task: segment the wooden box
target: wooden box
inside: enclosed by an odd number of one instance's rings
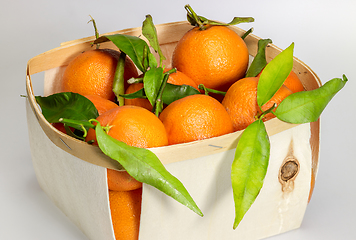
[[[230,176],[230,170],[239,136],[241,131],[205,140],[151,149],[159,158],[168,170],[183,183],[204,214],[204,218],[199,216],[179,203],[150,186],[143,185],[143,194],[140,233],[140,240],[169,239],[261,239],[300,227],[318,170],[320,126],[319,121],[298,125],[284,123],[275,118],[266,122],[267,131],[270,137],[271,147],[270,161],[263,188],[255,201],[236,230],[233,231],[234,207]],[[56,84],[67,64],[80,53],[91,48],[93,37],[64,43],[59,47],[32,58],[28,63],[26,84],[28,97],[26,107],[31,151],[34,168],[39,184],[53,202],[91,239],[106,240],[115,239],[112,228],[107,188],[106,168],[119,169],[118,163],[103,154],[98,148],[72,138],[55,129],[44,118],[39,107],[36,103],[31,80],[31,76],[36,73],[45,72],[44,95],[57,92]],[[165,65],[169,66],[172,52],[176,43],[191,26],[186,22],[176,22],[156,26],[162,50],[167,58]],[[321,82],[314,72],[301,61],[295,58],[293,69],[298,75],[307,90],[318,88]],[[281,170],[287,162],[297,166],[297,171],[293,178],[286,180],[281,177]],[[251,34],[245,39],[251,58],[256,54],[258,37]],[[268,60],[272,59],[282,50],[271,44],[266,51]],[[141,27],[113,32],[137,36],[141,36]],[[117,48],[110,42],[100,44],[104,48]],[[237,27],[230,27],[241,36],[245,32]]]

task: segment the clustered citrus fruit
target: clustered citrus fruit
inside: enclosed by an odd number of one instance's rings
[[[188,85],[198,89],[198,85],[202,84],[207,88],[226,92],[225,96],[208,95],[200,93],[184,97],[169,104],[160,113],[155,115],[152,111],[152,104],[145,98],[125,99],[124,106],[118,106],[115,102],[115,95],[112,90],[115,72],[119,57],[119,52],[111,49],[97,49],[83,52],[71,61],[64,72],[61,84],[63,92],[75,92],[83,95],[93,102],[98,111],[99,115],[96,120],[103,126],[108,127],[107,134],[120,141],[132,146],[143,148],[158,147],[195,141],[219,136],[243,129],[256,120],[256,116],[282,101],[286,97],[294,92],[305,90],[297,75],[293,71],[273,98],[260,109],[257,103],[257,87],[259,76],[244,78],[249,62],[249,52],[244,40],[231,28],[224,26],[207,25],[204,30],[195,27],[188,31],[178,42],[171,57],[172,66],[177,72],[169,74],[168,83],[179,85]],[[141,208],[142,184],[136,180],[125,171],[118,171],[107,168],[107,174],[109,197],[112,220],[116,239],[134,240],[138,238]],[[125,63],[124,80],[141,77],[132,61],[127,57]],[[125,94],[130,94],[141,90],[145,85],[141,82],[129,84],[125,83]],[[86,141],[96,143],[95,129],[90,129],[86,137]],[[273,113],[267,113],[262,120],[267,120],[273,117]],[[167,72],[171,68],[166,68],[163,72]]]

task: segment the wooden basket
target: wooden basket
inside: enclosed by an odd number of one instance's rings
[[[230,168],[241,131],[205,140],[151,149],[171,173],[181,180],[205,215],[202,219],[190,210],[148,185],[143,185],[143,194],[140,233],[140,239],[260,239],[300,227],[318,169],[320,128],[319,121],[298,125],[284,123],[275,118],[266,122],[266,126],[271,142],[271,151],[270,162],[264,184],[258,197],[236,230],[232,229],[234,217],[234,209],[230,175]],[[72,59],[82,52],[90,49],[94,36],[61,44],[62,45],[28,60],[26,86],[28,97],[26,107],[32,159],[37,178],[41,187],[51,199],[90,239],[115,239],[112,230],[106,178],[106,168],[122,170],[116,162],[105,155],[96,147],[72,138],[56,129],[46,121],[36,103],[30,75],[45,71],[44,96],[58,91],[56,84],[61,77],[64,69]],[[167,59],[164,64],[169,67],[172,52],[177,42],[185,32],[192,28],[186,21],[156,25],[161,48]],[[307,91],[317,88],[322,84],[315,73],[301,61],[295,58],[293,70],[297,73]],[[281,170],[284,164],[290,161],[297,165],[298,171],[292,179],[286,180],[281,179]],[[252,58],[256,53],[258,38],[251,33],[245,40]],[[268,62],[280,53],[282,49],[270,44],[266,51]],[[107,35],[117,33],[140,36],[142,28],[133,28],[105,34]],[[101,44],[102,48],[117,49],[111,42]],[[245,32],[237,27],[230,27],[241,36]]]

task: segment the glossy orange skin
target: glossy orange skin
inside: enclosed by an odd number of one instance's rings
[[[141,212],[142,192],[142,188],[131,191],[109,191],[109,198],[111,214],[112,222],[115,236],[116,240],[138,240],[139,234],[140,218]]]
[[[207,30],[200,30],[196,27],[188,31],[178,42],[172,56],[172,66],[185,74],[198,84],[202,84],[206,87],[222,91],[226,91],[231,85],[239,79],[243,78],[247,69],[249,60],[249,55],[247,47],[244,41],[239,35],[229,28],[224,26],[207,26]]]
[[[62,92],[74,92],[83,95],[98,95],[106,99],[115,100],[115,95],[112,90],[113,82],[117,64],[119,57],[119,52],[111,49],[96,49],[83,52],[71,61],[64,71],[61,84],[61,88]],[[132,77],[137,77],[138,73],[135,66],[128,57],[125,62],[125,70],[124,79],[127,80]]]
[[[196,95],[191,95],[175,101],[166,107],[162,112],[159,117],[163,123],[167,131],[168,141],[170,145],[174,144],[183,143],[199,140],[220,136],[232,132],[233,128],[231,120],[223,106],[215,99],[209,96],[201,94]]]

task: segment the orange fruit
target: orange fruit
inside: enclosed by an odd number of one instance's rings
[[[102,126],[112,126],[108,132],[108,135],[131,146],[146,148],[157,147],[167,145],[168,141],[166,132],[164,126],[157,116],[156,116],[151,112],[146,109],[140,107],[127,105],[128,106],[121,106],[110,110],[97,117],[98,120]],[[96,140],[95,130],[90,128],[85,141]]]
[[[112,222],[116,240],[137,240],[139,235],[140,218],[141,212],[142,192],[142,188],[131,191],[109,191],[109,198],[111,214]]]
[[[229,28],[225,26],[214,26],[208,25],[205,30],[199,30],[199,27],[195,27],[185,33],[183,37],[178,42],[174,50],[172,57],[172,66],[185,74],[198,84],[202,84],[206,87],[222,91],[226,91],[233,83],[244,76],[248,66],[249,59],[249,55],[247,47],[244,41],[239,35]]]
[[[111,169],[107,169],[107,173],[108,187],[109,190],[118,191],[129,191],[137,189],[142,187],[142,183],[138,181],[131,176],[125,171],[118,171]]]
[[[74,92],[83,95],[97,95],[110,100],[115,100],[115,95],[112,90],[114,76],[119,56],[119,52],[111,49],[96,49],[83,52],[71,61],[64,72],[61,84],[62,90],[64,92]],[[127,80],[132,77],[137,77],[138,75],[136,67],[130,59],[126,57],[125,66],[124,79]]]
[[[299,78],[297,74],[293,71],[292,70],[286,79],[285,78],[284,85],[287,87],[294,93],[297,92],[304,91],[304,87]],[[262,72],[257,75],[258,78],[260,76]]]
[[[287,78],[286,79],[284,83],[284,85],[290,89],[293,93],[297,92],[304,91],[304,87],[299,78],[297,74],[293,71],[291,71],[291,72]]]
[[[236,131],[244,129],[250,124],[256,120],[254,117],[261,113],[257,102],[257,93],[258,77],[247,77],[249,78],[244,78],[238,81],[231,86],[227,92],[222,102],[222,106],[223,105],[230,116],[234,126],[234,130]],[[262,110],[265,111],[271,107],[272,107],[274,103],[278,104],[286,97],[293,92],[283,85],[270,100],[266,104],[262,106]],[[267,113],[263,119],[265,121],[270,119],[275,116],[271,113]]]
[[[97,95],[83,95],[87,98],[92,102],[98,111],[99,115],[100,115],[105,112],[113,108],[118,107],[118,105],[112,101],[109,100]]]
[[[142,107],[150,111],[152,111],[153,107],[147,98],[142,98],[126,99],[125,97],[124,104],[126,105],[130,105]],[[130,94],[135,92],[143,88],[143,83],[134,83],[129,85],[125,92],[125,94]]]
[[[188,85],[193,87],[197,89],[198,91],[198,86],[192,79],[182,72],[178,70],[175,70],[177,71],[171,74],[170,74],[167,82],[171,84],[178,85]],[[165,68],[164,71],[165,72],[166,72],[170,70],[169,68]]]
[[[183,73],[179,71],[175,71],[177,72],[170,74],[168,79],[167,82],[171,84],[178,85],[188,85],[193,87],[197,89],[198,91],[198,85],[190,78]],[[125,99],[125,105],[130,105],[139,106],[147,109],[152,112],[153,107],[150,103],[148,99],[144,98],[136,98],[134,99]],[[143,83],[133,83],[135,84],[130,84],[126,90],[125,94],[128,94],[133,93],[143,88]],[[166,68],[165,70],[164,68],[164,72],[166,72],[171,69]]]
[[[166,107],[161,113],[159,117],[163,123],[166,129],[168,137],[168,144],[175,144],[188,142],[210,138],[233,132],[233,128],[231,120],[221,103],[212,97],[201,94],[197,95],[191,95],[175,101]]]

